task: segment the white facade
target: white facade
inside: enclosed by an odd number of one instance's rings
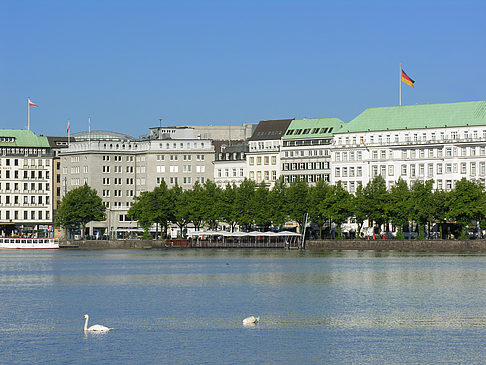
[[[226,146],[222,146],[221,152],[215,154],[214,167],[214,181],[219,188],[224,188],[228,185],[240,185],[247,176],[247,170],[246,155],[248,151],[248,144],[245,143],[241,144]]]
[[[360,182],[365,185],[376,176],[380,175],[387,181],[387,187],[391,186],[400,178],[404,180],[409,184],[416,180],[424,181],[434,179],[434,188],[441,190],[450,190],[454,188],[456,182],[464,177],[470,180],[479,180],[484,184],[486,176],[486,126],[464,127],[453,127],[383,131],[359,132],[335,135],[335,141],[332,152],[332,183],[342,182],[349,192],[354,192]]]
[[[46,137],[37,137],[30,131],[6,130],[0,130],[0,234],[11,234],[16,232],[28,235],[43,237],[52,233],[53,215],[53,200],[52,187],[53,165],[53,155],[48,143]]]
[[[234,185],[239,186],[243,181],[247,175],[247,165],[246,160],[220,160],[214,162],[214,181],[218,187],[223,188],[228,185]]]

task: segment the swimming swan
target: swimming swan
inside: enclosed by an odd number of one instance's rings
[[[243,324],[244,325],[254,325],[259,322],[260,318],[261,317],[256,317],[252,315],[253,316],[248,317],[242,320]]]
[[[88,314],[85,314],[83,318],[85,319],[84,329],[85,333],[86,331],[93,332],[106,332],[111,330],[113,328],[110,328],[100,325],[97,324],[92,326],[88,328],[88,322],[89,318]]]

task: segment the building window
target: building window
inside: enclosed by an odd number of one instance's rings
[[[424,175],[425,177],[425,165],[423,164],[419,164],[419,176],[423,177]]]
[[[470,165],[470,175],[475,176],[476,174],[476,164],[475,162],[471,162]]]

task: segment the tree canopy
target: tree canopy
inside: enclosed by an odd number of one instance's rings
[[[86,183],[82,186],[74,189],[68,192],[63,198],[57,209],[55,220],[56,225],[67,229],[81,227],[81,235],[84,239],[84,232],[87,224],[92,221],[101,221],[105,219],[105,206],[103,205],[101,197],[98,196],[96,190],[91,188]]]
[[[399,234],[411,221],[423,234],[426,227],[430,228],[431,222],[443,222],[447,219],[463,227],[483,219],[486,215],[486,193],[479,183],[461,180],[451,192],[433,191],[433,181],[415,182],[410,186],[404,181],[400,179],[387,190],[385,181],[380,175],[364,186],[359,184],[354,195],[349,193],[339,181],[336,185],[330,185],[322,180],[310,187],[306,181],[297,179],[289,184],[279,179],[271,190],[264,183],[258,184],[251,180],[245,179],[239,186],[231,185],[221,188],[209,181],[202,185],[195,183],[192,190],[184,190],[177,185],[169,189],[164,182],[151,192],[144,192],[135,198],[135,202],[129,210],[129,215],[138,221],[147,231],[152,224],[157,223],[163,228],[165,233],[170,222],[176,224],[182,233],[187,224],[191,223],[199,230],[203,225],[211,229],[218,229],[222,223],[228,225],[232,231],[238,225],[244,230],[266,230],[272,226],[281,228],[286,222],[297,222],[301,228],[307,212],[310,221],[318,226],[322,238],[323,226],[330,230],[331,223],[335,223],[338,228],[350,218],[355,219],[359,232],[365,220],[376,227],[390,223],[395,226]]]

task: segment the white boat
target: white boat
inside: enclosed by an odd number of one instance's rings
[[[51,238],[24,238],[0,237],[0,249],[59,249],[59,240]]]

